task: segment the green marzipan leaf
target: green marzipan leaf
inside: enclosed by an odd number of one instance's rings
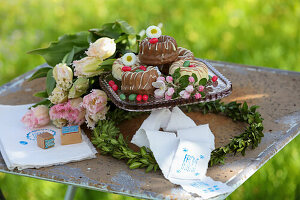
[[[199,85],[205,86],[207,82],[207,79],[206,78],[202,78],[199,82]]]
[[[56,82],[53,76],[53,69],[52,69],[48,71],[47,75],[46,84],[46,88],[48,95],[49,96],[50,96],[52,92],[56,85]]]
[[[84,49],[87,49],[89,46],[88,38],[90,33],[88,32],[80,32],[75,34],[69,35],[64,35],[60,37],[59,37],[58,41],[54,42],[51,42],[49,47],[45,48],[42,48],[30,51],[29,54],[38,54],[42,56],[43,56],[46,61],[50,66],[54,66],[62,61],[66,54],[70,53],[73,49],[75,46],[74,53],[76,53]]]
[[[195,82],[198,82],[198,78],[196,74],[194,73],[192,73],[192,76],[195,80]]]
[[[47,91],[41,91],[34,94],[35,97],[48,98],[48,94]]]
[[[46,77],[49,70],[53,68],[47,67],[43,67],[45,68],[41,68],[34,73],[28,80],[31,81],[38,78],[45,77]]]
[[[181,76],[179,80],[180,86],[182,88],[184,88],[188,86],[189,85],[189,81],[188,78],[189,80],[189,75],[183,75],[185,76]]]

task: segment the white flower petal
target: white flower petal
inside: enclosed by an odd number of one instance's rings
[[[131,66],[135,64],[137,60],[137,58],[135,54],[133,53],[127,53],[122,56],[122,61],[125,66]]]
[[[161,35],[161,29],[159,27],[155,26],[150,26],[146,29],[146,33],[147,37],[152,38],[159,38]]]

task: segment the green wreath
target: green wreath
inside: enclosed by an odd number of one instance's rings
[[[234,121],[246,122],[249,125],[243,133],[231,139],[230,143],[222,147],[217,148],[212,151],[209,166],[212,166],[218,164],[224,164],[225,156],[230,153],[237,154],[239,151],[244,157],[247,147],[256,148],[261,141],[261,139],[264,135],[263,130],[262,118],[260,113],[255,110],[259,107],[254,105],[249,108],[246,102],[242,103],[232,102],[226,104],[217,100],[218,101],[180,107],[185,111],[190,112],[200,111],[204,114],[209,112],[218,114],[219,113],[229,117]],[[136,152],[129,148],[128,143],[124,138],[117,125],[123,121],[132,119],[142,114],[137,112],[130,112],[117,108],[107,114],[107,120],[99,121],[96,128],[93,131],[92,142],[100,151],[103,155],[110,155],[115,158],[126,160],[130,169],[142,168],[146,168],[146,173],[153,170],[156,171],[159,167],[150,149],[146,149],[145,147],[140,148],[140,151]]]

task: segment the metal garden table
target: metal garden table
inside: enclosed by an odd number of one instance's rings
[[[215,180],[225,182],[234,187],[237,188],[253,174],[281,149],[299,134],[300,126],[300,73],[267,68],[241,65],[215,61],[210,61],[212,65],[232,81],[233,89],[233,93],[222,100],[226,102],[233,101],[247,101],[248,105],[260,105],[259,109],[264,119],[264,132],[265,136],[258,148],[246,150],[246,156],[236,155],[237,156],[229,155],[226,159],[226,164],[217,166],[210,167],[207,174]],[[20,171],[16,170],[11,171],[7,169],[3,159],[0,156],[0,172],[31,177],[44,180],[66,184],[69,186],[65,199],[72,199],[75,191],[75,187],[79,187],[113,193],[148,199],[161,199],[165,198],[174,199],[192,199],[198,196],[186,192],[178,186],[172,184],[164,178],[161,172],[157,172],[145,173],[143,169],[130,170],[124,161],[120,161],[110,157],[97,154],[97,158],[93,159],[56,166],[38,169],[28,169]],[[0,87],[0,104],[8,104],[13,105],[31,103],[37,102],[39,99],[31,95],[44,88],[44,78],[29,82],[25,80],[35,71],[33,70]],[[231,119],[220,115],[210,114],[204,115],[192,112],[187,114],[198,124],[209,123],[215,138],[216,147],[222,146],[228,143],[230,138],[241,133],[245,129],[245,124],[232,122]],[[147,116],[146,115],[140,118],[131,120],[119,126],[124,135],[132,136]],[[222,199],[230,194],[215,197],[215,199]]]

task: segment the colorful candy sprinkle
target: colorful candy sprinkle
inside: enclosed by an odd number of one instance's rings
[[[122,71],[124,72],[129,71],[131,71],[131,67],[127,66],[123,66],[125,67],[122,67]]]
[[[146,71],[146,67],[145,66],[141,66],[138,68],[144,71]]]
[[[189,67],[195,67],[195,65],[189,65]]]
[[[115,92],[116,91],[118,90],[118,86],[116,84],[112,86],[112,88]]]
[[[148,99],[148,95],[143,95],[142,99],[145,101],[149,100]]]
[[[190,61],[186,61],[183,63],[183,67],[189,67],[190,65]]]
[[[212,79],[213,82],[216,82],[218,78],[217,76],[213,76]]]
[[[112,80],[111,80],[108,82],[109,86],[113,87],[111,86],[115,85],[115,82]]]
[[[134,101],[135,100],[137,95],[135,94],[130,94],[129,96],[129,100],[132,101]]]
[[[134,71],[136,72],[143,72],[145,71],[141,69],[137,69],[137,70]]]
[[[136,98],[137,101],[141,101],[142,99],[142,95],[137,95]]]
[[[152,44],[154,44],[158,42],[158,38],[152,38],[148,41]]]
[[[126,99],[126,95],[125,94],[121,94],[119,95],[120,99],[124,101]]]

